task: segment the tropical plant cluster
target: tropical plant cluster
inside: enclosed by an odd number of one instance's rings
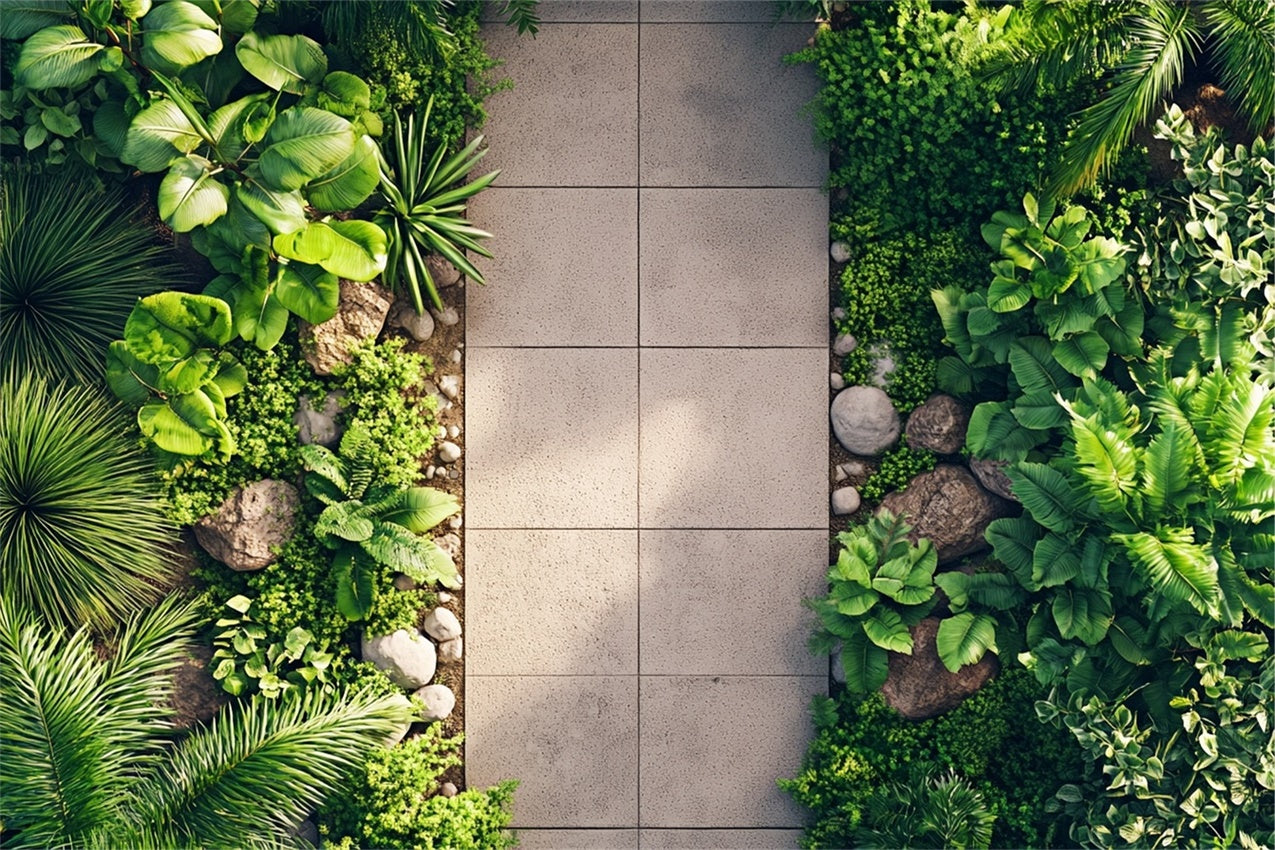
[[[341,287],[375,279],[442,308],[427,271],[431,253],[453,258],[480,283],[482,275],[460,251],[488,256],[464,214],[467,201],[495,177],[464,183],[482,154],[480,138],[460,152],[453,145],[481,116],[493,66],[477,36],[478,5],[440,2],[314,4],[289,0],[35,0],[3,10],[0,76],[0,355],[0,655],[6,781],[0,789],[0,828],[5,846],[281,846],[341,788],[343,818],[384,825],[343,837],[349,846],[504,846],[513,784],[445,796],[403,779],[440,775],[459,764],[461,740],[431,727],[398,752],[383,745],[416,717],[413,705],[385,675],[350,652],[363,627],[382,633],[416,626],[436,587],[458,584],[458,568],[429,532],[459,508],[454,496],[417,484],[436,435],[434,403],[423,385],[433,366],[398,339],[366,340],[332,376],[317,376],[302,358],[302,331],[335,315]],[[213,512],[234,489],[266,477],[304,485],[294,534],[267,569],[237,574],[200,553],[196,593],[176,590],[180,529]],[[174,673],[200,642],[211,648],[210,672],[231,699],[210,723],[178,728]],[[345,439],[336,450],[300,445],[294,417],[303,403],[320,407],[335,398]],[[406,17],[429,37],[396,42],[399,69],[354,48],[386,37],[361,20]],[[380,226],[407,191],[409,230],[434,234],[407,247]],[[504,12],[520,30],[535,32],[534,2],[509,2]],[[390,76],[417,73],[423,85],[388,95]],[[420,582],[417,590],[390,590],[401,572]],[[394,820],[404,805],[420,808],[412,823]],[[385,274],[394,256],[405,273]]]
[[[996,11],[933,12],[921,3],[882,4],[848,15],[848,31],[861,37],[924,20],[975,36],[936,65],[965,65],[976,80],[1014,79],[1019,85],[991,89],[996,97],[1054,92],[1077,113],[1061,112],[1043,135],[1010,133],[1039,168],[1022,172],[1012,204],[985,171],[955,187],[984,243],[978,264],[950,263],[951,275],[887,274],[913,257],[899,246],[919,245],[944,223],[923,200],[899,205],[894,218],[875,217],[850,186],[848,218],[834,219],[832,237],[850,243],[842,280],[859,303],[846,299],[837,331],[879,340],[892,317],[867,313],[877,292],[915,290],[892,301],[931,296],[946,352],[931,349],[932,385],[972,405],[965,453],[1001,465],[1022,512],[991,522],[988,556],[916,574],[915,599],[942,592],[938,615],[980,623],[969,658],[996,652],[1005,676],[1034,677],[1036,729],[1055,733],[1052,758],[1070,770],[1040,779],[1034,808],[1058,827],[999,838],[1003,814],[994,810],[992,846],[1269,846],[1275,839],[1275,751],[1269,728],[1275,630],[1275,393],[1272,389],[1275,238],[1275,170],[1263,97],[1239,68],[1260,69],[1275,50],[1275,14],[1267,4],[1028,4]],[[956,801],[961,777],[990,799],[972,775],[925,752],[870,777],[829,742],[872,732],[817,705],[822,730],[800,778],[783,782],[815,815],[808,846],[933,846],[942,801]],[[881,679],[880,652],[897,652],[871,561],[895,541],[896,531],[879,518],[842,534],[828,596],[811,602],[821,617],[812,646],[841,649],[848,700],[872,691]],[[846,99],[832,96],[860,71],[836,64],[817,40],[805,57],[816,61],[826,84],[814,112],[838,159],[879,181],[881,153],[854,147],[878,126],[863,112],[856,131],[833,126]],[[1238,113],[1239,143],[1219,129],[1201,130],[1178,106],[1155,103],[1184,77],[1177,63],[1191,53],[1201,58],[1196,75],[1213,71]],[[1158,151],[1171,156],[1178,176],[1157,183],[1127,142],[1135,124],[1152,122]],[[881,69],[882,97],[909,103],[904,61]],[[934,179],[905,175],[892,197],[929,192]],[[1024,734],[1013,758],[1031,760],[1042,739]],[[885,815],[913,833],[871,831]],[[872,53],[862,38],[841,48],[848,55]],[[878,51],[913,50],[913,43],[884,40]],[[864,360],[846,371],[858,381],[871,374]],[[869,794],[884,794],[888,802],[867,806]],[[971,801],[969,829],[982,822]],[[935,816],[907,819],[930,806]]]

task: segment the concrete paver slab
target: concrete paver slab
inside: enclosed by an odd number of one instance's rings
[[[540,675],[634,674],[638,673],[637,576],[637,531],[590,531],[572,530],[530,531],[470,529],[466,542],[466,630],[467,672],[471,675],[531,674]]]
[[[639,0],[539,0],[536,12],[542,23],[620,23],[635,22],[639,20]],[[486,2],[481,20],[490,23],[500,23],[506,19],[497,12],[503,6],[503,2]]]
[[[640,21],[644,23],[676,23],[699,22],[736,23],[743,22],[768,23],[774,20],[774,4],[765,0],[640,0]]]
[[[641,847],[650,850],[797,850],[802,833],[800,830],[768,829],[763,830],[713,829],[642,829],[641,834]]]
[[[655,827],[803,827],[803,811],[775,786],[776,777],[795,775],[814,730],[806,709],[812,696],[827,693],[826,677],[676,677],[642,676],[640,689],[641,783],[641,825]]]
[[[827,219],[827,196],[819,189],[753,189],[645,189],[641,191],[642,235],[640,251],[641,343],[652,346],[825,346],[827,341]]]
[[[577,830],[555,829],[524,829],[519,831],[520,845],[521,850],[639,850],[639,831],[635,829],[629,830]]]
[[[826,349],[645,349],[641,351],[640,519],[642,528],[826,528],[827,432],[820,419],[827,417]]]
[[[496,236],[488,243],[495,257],[478,261],[489,284],[469,287],[467,337],[470,346],[570,346],[635,345],[637,338],[637,192],[633,189],[526,189],[493,187],[477,197],[470,208],[471,218]]]
[[[501,71],[516,80],[516,93],[502,96],[517,99],[517,108],[503,107],[500,93],[487,102],[491,118],[483,129],[493,147],[482,163],[487,169],[502,168],[499,184],[505,186],[634,186],[637,166],[637,25],[546,23],[534,38],[517,35],[516,28],[492,25],[483,30],[490,54],[506,61]]]
[[[641,669],[644,674],[727,675],[827,675],[827,658],[812,657],[805,645],[813,617],[801,604],[801,599],[826,593],[827,531],[813,529],[793,531],[740,530],[641,531]]]
[[[640,96],[641,186],[753,186],[822,187],[827,175],[827,152],[817,147],[809,120],[800,110],[817,94],[817,78],[809,66],[781,66],[781,56],[802,48],[813,31],[810,24],[689,24],[643,27],[641,39],[641,91]]]
[[[637,478],[637,353],[634,349],[510,349],[470,348],[468,353],[466,403],[467,483],[466,487],[466,528],[633,528],[636,524]]]
[[[468,676],[466,682],[466,777],[471,786],[488,786],[510,776],[522,780],[515,799],[513,826],[634,827],[637,823],[637,767],[638,763],[637,678],[632,676],[555,677],[517,676],[503,677]]]

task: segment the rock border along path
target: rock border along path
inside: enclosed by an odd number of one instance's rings
[[[514,822],[527,848],[795,848],[803,815],[775,786],[776,777],[794,774],[812,734],[807,709],[811,695],[827,692],[827,663],[804,649],[810,621],[799,600],[824,592],[828,531],[826,152],[817,148],[802,108],[818,91],[811,68],[782,66],[780,57],[806,44],[810,24],[772,23],[770,2],[542,2],[540,32],[534,40],[493,21],[483,33],[517,88],[489,100],[489,166],[503,173],[470,209],[474,220],[494,233],[486,287],[467,287],[466,690],[467,780],[474,787],[517,776]]]

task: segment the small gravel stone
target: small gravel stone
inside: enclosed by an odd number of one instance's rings
[[[450,361],[453,363],[460,363],[462,359],[462,352],[458,349],[453,349],[449,356]]]
[[[438,453],[440,460],[444,463],[454,463],[459,460],[462,454],[460,447],[454,443],[449,441],[445,441],[440,444]]]
[[[445,604],[453,601],[455,597],[450,593],[446,591],[440,591],[436,596],[439,603]]]
[[[459,470],[452,469],[448,473],[448,478],[454,480],[459,479],[460,475]]]
[[[831,672],[833,681],[841,684],[845,684],[845,673],[840,648],[831,655]]]
[[[444,375],[438,379],[438,385],[441,392],[449,398],[454,400],[458,398],[460,391],[460,380],[458,375]]]
[[[833,372],[829,377],[829,382],[831,390],[842,390],[845,386],[845,379],[841,374]]]
[[[447,436],[447,432],[445,426],[441,425],[436,426],[434,430],[435,436],[439,439],[443,439]]]
[[[857,341],[851,334],[839,334],[835,337],[832,349],[833,353],[838,356],[843,356],[849,353],[855,349],[857,345]]]
[[[459,323],[459,314],[455,307],[447,307],[444,311],[438,311],[431,308],[430,312],[439,323],[445,326],[453,326]]]
[[[432,610],[427,616],[424,623],[424,630],[430,637],[439,642],[448,641],[461,636],[462,628],[458,619],[452,611],[444,607],[439,607]]]
[[[865,475],[867,468],[865,464],[860,461],[855,460],[842,463],[837,468],[842,471],[849,477]]]
[[[409,576],[405,574],[398,574],[393,581],[393,586],[400,591],[410,591],[417,587],[416,582]]]
[[[413,696],[424,703],[424,707],[419,715],[424,721],[434,721],[444,719],[450,715],[455,706],[456,700],[455,694],[445,685],[436,684],[423,687],[414,692]]]
[[[454,663],[462,660],[463,654],[463,637],[458,637],[438,644],[438,656],[440,661],[444,663]]]
[[[458,516],[454,516],[448,522],[449,529],[458,530],[462,527],[463,523],[462,517]]]
[[[844,308],[840,307],[836,307],[831,312],[831,316],[834,321],[840,321],[846,318],[847,314]]]
[[[399,301],[392,306],[387,317],[387,324],[391,327],[400,328],[413,339],[419,342],[427,341],[432,335],[435,329],[434,319],[428,313],[420,314],[407,302]]]
[[[447,469],[440,467],[435,469],[434,477],[439,478],[447,478]]]
[[[445,782],[440,786],[440,790],[439,792],[441,796],[450,798],[456,796],[458,792],[457,786],[451,782]]]
[[[461,431],[460,427],[456,425],[452,425],[447,428],[447,432],[448,436],[452,439],[456,439],[460,435]]]
[[[837,466],[834,471],[834,481],[838,483],[842,482],[848,479],[847,475],[841,467],[842,466]]]
[[[830,246],[829,253],[834,262],[843,263],[850,259],[850,250],[848,245],[842,241],[835,241]]]
[[[832,505],[833,513],[841,516],[852,514],[859,508],[861,501],[860,495],[855,487],[850,486],[836,489],[832,494]]]
[[[453,533],[449,533],[436,538],[434,542],[454,559],[460,556],[461,545],[461,541],[459,536]]]
[[[430,478],[434,476],[436,470],[436,466],[432,465],[426,466],[425,475],[426,478]]]

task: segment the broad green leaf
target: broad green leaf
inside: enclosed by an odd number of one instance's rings
[[[1014,377],[1025,393],[1062,393],[1078,384],[1055,359],[1047,340],[1036,336],[1028,336],[1017,340],[1010,348],[1008,357]]]
[[[316,537],[327,542],[338,540],[353,542],[361,542],[370,538],[374,533],[375,523],[367,516],[363,506],[356,501],[347,501],[327,506],[315,522],[314,533]]]
[[[342,71],[336,71],[326,75],[317,94],[317,105],[321,108],[352,120],[362,112],[369,109],[371,104],[371,91],[367,83],[355,75]]]
[[[856,635],[843,640],[841,648],[841,659],[847,689],[855,693],[870,693],[880,688],[885,682],[888,675],[888,652],[874,644],[861,629]]]
[[[272,89],[299,95],[304,94],[307,84],[314,84],[322,80],[327,69],[327,59],[318,43],[302,35],[263,35],[248,31],[236,46],[236,54],[245,70]]]
[[[880,598],[879,594],[874,590],[854,582],[840,582],[832,589],[827,600],[833,605],[837,615],[852,618],[856,618],[868,612],[877,602]]]
[[[843,547],[839,552],[837,562],[830,567],[828,575],[829,581],[854,582],[866,588],[870,586],[871,580],[868,564],[854,551],[843,543]]]
[[[1140,506],[1137,454],[1137,448],[1115,431],[1104,427],[1096,416],[1083,419],[1073,414],[1072,431],[1078,463],[1077,469],[1088,484],[1090,492],[1102,510],[1120,514],[1130,511],[1137,512]]]
[[[1052,393],[1045,391],[1040,391],[1023,395],[1014,401],[1012,412],[1015,419],[1024,427],[1032,430],[1047,431],[1064,426],[1068,421],[1066,410],[1061,406]]]
[[[1021,584],[1029,590],[1038,590],[1039,586],[1032,577],[1035,545],[1042,534],[1042,528],[1028,517],[998,518],[989,524],[985,537],[992,547],[995,557],[1011,571]]]
[[[874,644],[884,649],[910,655],[913,647],[913,640],[907,626],[897,612],[886,608],[882,608],[862,621],[863,630]]]
[[[71,115],[64,111],[62,107],[50,106],[40,110],[40,121],[50,132],[63,137],[71,137],[82,130],[82,123],[77,115]]]
[[[250,31],[258,16],[259,0],[189,0],[211,17],[219,18],[222,32],[237,35],[242,35]]]
[[[432,529],[444,520],[460,511],[460,504],[454,495],[430,487],[412,487],[404,490],[393,508],[381,515],[381,520],[402,526],[412,532],[421,533]]]
[[[384,269],[386,258],[386,241],[384,231],[369,221],[352,220],[348,221],[313,222],[297,232],[276,236],[272,243],[276,253],[287,258],[318,265],[342,278],[357,281],[370,281]]]
[[[170,100],[164,99],[157,101],[136,115],[129,126],[120,158],[122,162],[133,165],[143,172],[156,172],[166,169],[174,159],[190,153],[202,142],[202,138],[177,104]]]
[[[58,25],[39,30],[25,40],[13,69],[15,81],[20,85],[37,90],[66,87],[71,88],[78,87],[98,74],[100,53],[106,48],[90,40],[77,25]]]
[[[1235,630],[1226,630],[1214,634],[1209,640],[1209,647],[1216,654],[1217,660],[1222,661],[1243,659],[1253,662],[1260,661],[1270,650],[1270,642],[1268,638],[1260,634]]]
[[[142,433],[164,451],[183,456],[200,456],[206,454],[216,445],[219,426],[224,429],[218,421],[215,408],[209,398],[201,391],[170,398],[167,403],[160,401],[151,402],[142,407],[138,414],[138,425]]]
[[[1081,506],[1079,497],[1062,474],[1047,465],[1038,463],[1021,462],[1006,469],[1006,473],[1012,483],[1012,491],[1036,521],[1050,530],[1062,533],[1074,528]]]
[[[1150,521],[1158,521],[1168,514],[1179,515],[1187,508],[1184,496],[1191,485],[1196,467],[1196,454],[1199,450],[1194,433],[1190,429],[1172,421],[1162,421],[1160,434],[1153,438],[1146,448],[1142,473],[1145,514]]]
[[[124,335],[131,351],[140,361],[161,365],[186,358],[202,347],[219,347],[228,343],[233,334],[229,307],[219,299],[169,290],[139,300],[127,320]]]
[[[951,609],[955,612],[961,612],[969,603],[968,589],[971,576],[959,571],[951,571],[938,574],[934,578],[935,585],[939,587],[947,597]]]
[[[248,376],[247,369],[229,352],[224,351],[219,355],[218,368],[213,381],[226,399],[241,393],[248,383]]]
[[[339,611],[348,619],[354,621],[362,620],[371,610],[375,598],[374,569],[369,559],[357,546],[347,545],[338,550],[333,559],[333,578],[336,588],[336,604]]]
[[[1121,615],[1115,617],[1107,633],[1107,637],[1115,651],[1128,663],[1136,665],[1146,665],[1150,660],[1146,650],[1148,639],[1146,631],[1138,622],[1127,616]]]
[[[120,11],[130,20],[137,21],[148,14],[152,6],[152,0],[120,0]]]
[[[1015,417],[1007,402],[982,402],[974,408],[967,431],[966,446],[974,457],[1015,462],[1023,459],[1031,449],[1048,438],[1048,434],[1030,430],[1022,426]]]
[[[20,41],[45,28],[67,23],[75,16],[71,6],[63,0],[11,0],[3,4],[3,13],[0,17],[0,38],[7,40]]]
[[[336,276],[317,266],[299,263],[280,264],[274,294],[281,305],[311,324],[320,324],[335,315],[339,306],[339,281]]]
[[[192,356],[178,361],[160,372],[159,389],[163,395],[169,395],[189,393],[199,389],[213,378],[219,368],[219,364],[213,352],[207,349],[199,349]]]
[[[173,0],[158,5],[145,16],[141,54],[143,65],[166,74],[174,74],[220,52],[223,46],[217,23],[197,6],[184,0]]]
[[[245,209],[262,221],[273,234],[290,233],[305,227],[307,222],[303,199],[298,191],[287,192],[270,189],[258,183],[247,181],[243,181],[236,184],[236,194]]]
[[[118,340],[111,343],[107,351],[105,377],[108,386],[119,399],[131,406],[141,406],[150,399],[152,391],[159,386],[159,371],[155,365],[140,361],[131,352],[126,341]]]
[[[236,100],[219,108],[209,115],[207,123],[214,140],[219,156],[224,160],[234,161],[239,159],[248,148],[250,142],[246,139],[244,123],[261,109],[270,110],[269,96],[264,92]]]
[[[969,599],[974,603],[999,610],[1011,610],[1022,604],[1025,598],[1023,590],[1011,575],[1003,573],[977,573],[969,578],[967,589]]]
[[[1220,594],[1216,563],[1201,545],[1195,543],[1191,529],[1160,528],[1157,536],[1147,532],[1113,535],[1114,540],[1124,545],[1134,563],[1142,569],[1153,589],[1170,600],[1187,601],[1201,613],[1212,614],[1219,600]]]
[[[1096,589],[1072,586],[1063,586],[1056,591],[1052,605],[1052,612],[1062,638],[1080,640],[1091,647],[1104,638],[1113,619],[1113,613],[1110,593]]]
[[[355,149],[356,138],[350,123],[337,115],[314,108],[297,106],[284,111],[275,119],[264,139],[264,148],[256,165],[263,181],[272,187],[286,191],[293,191],[324,175],[348,158]]]
[[[174,162],[161,184],[158,193],[158,208],[160,216],[175,232],[184,233],[211,223],[226,213],[229,189],[213,177],[211,163],[201,157],[190,155]]]
[[[949,671],[955,673],[962,667],[978,662],[988,650],[997,651],[995,640],[996,619],[990,615],[965,612],[945,619],[940,622],[936,637],[936,647],[939,658]]]
[[[1032,292],[1030,288],[1014,278],[1001,275],[997,275],[990,284],[987,295],[989,308],[994,311],[1000,313],[1012,312],[1026,306],[1032,298]]]
[[[354,209],[371,195],[379,183],[378,152],[376,142],[367,135],[359,136],[354,151],[346,159],[331,170],[306,186],[303,191],[311,206],[320,210],[334,211]]]
[[[93,114],[92,118],[93,132],[112,154],[117,157],[122,154],[130,123],[122,101],[111,100],[100,104]]]
[[[1072,336],[1056,343],[1052,351],[1054,359],[1071,374],[1081,378],[1094,377],[1105,366],[1109,350],[1109,346],[1102,336],[1094,331]]]
[[[289,313],[286,307],[280,303],[271,286],[244,285],[238,290],[233,309],[235,328],[242,340],[252,343],[262,351],[269,351],[278,343],[286,330]]]
[[[1052,587],[1064,584],[1081,573],[1081,554],[1079,549],[1066,538],[1051,531],[1035,544],[1032,561],[1032,581],[1035,587]]]

